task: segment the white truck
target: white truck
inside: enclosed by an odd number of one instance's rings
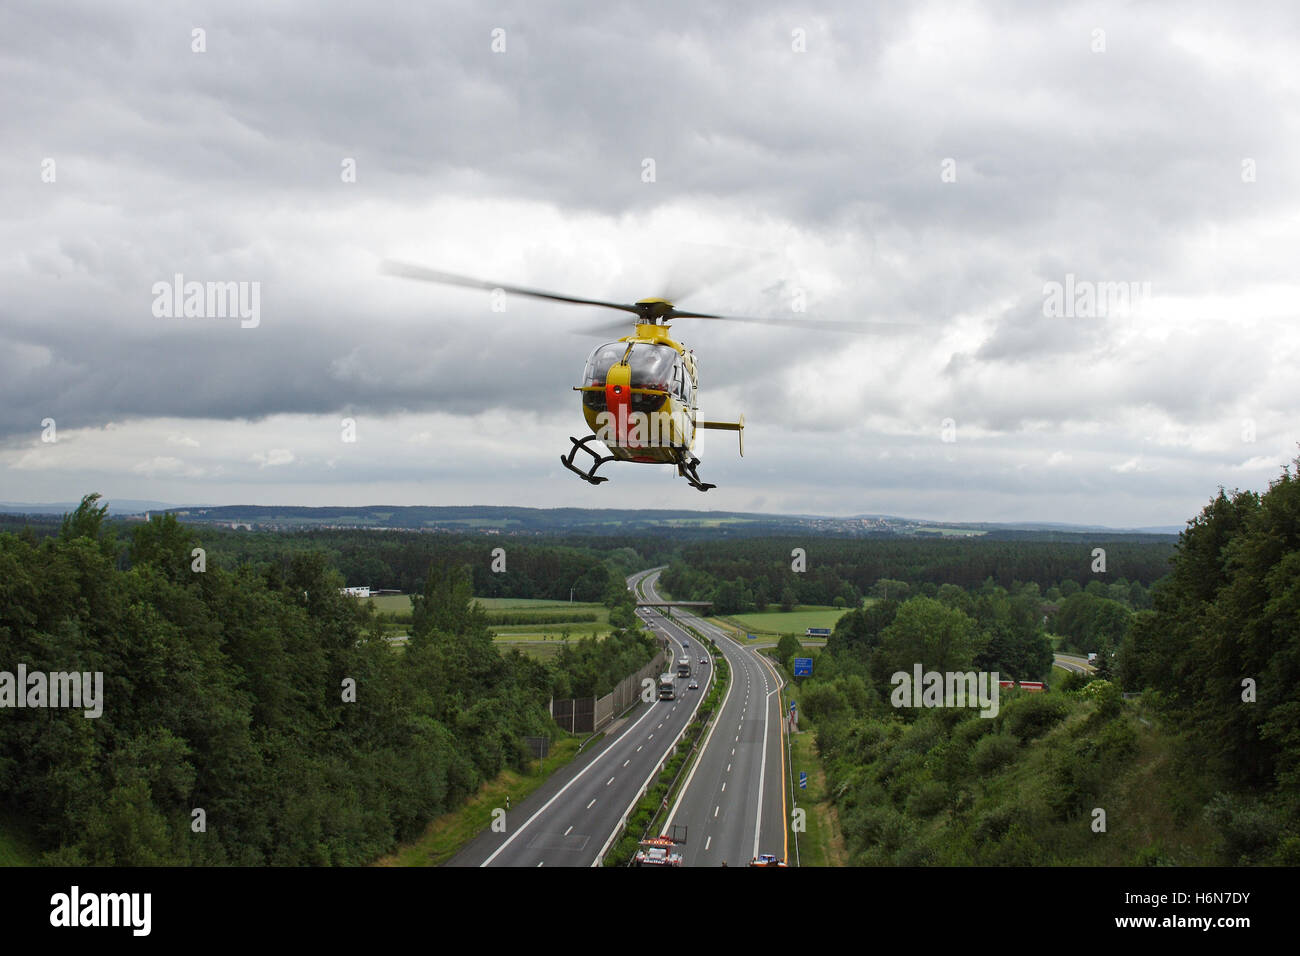
[[[674,841],[669,836],[661,836],[640,841],[638,850],[634,858],[633,865],[637,867],[656,866],[681,867],[683,858]]]

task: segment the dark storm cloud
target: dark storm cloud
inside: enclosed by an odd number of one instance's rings
[[[1054,319],[1043,314],[1043,285],[1073,275],[1094,282],[1149,282],[1156,296],[1179,302],[1291,283],[1293,270],[1269,243],[1243,252],[1241,237],[1286,230],[1296,197],[1294,71],[1282,38],[1296,35],[1300,14],[1285,2],[1253,7],[1250,18],[1203,7],[1012,3],[917,7],[667,4],[168,4],[9,4],[0,10],[0,205],[0,439],[29,439],[49,416],[66,428],[148,417],[258,420],[278,414],[516,411],[564,404],[594,338],[565,332],[607,320],[605,313],[531,303],[493,314],[485,296],[380,278],[377,261],[389,255],[584,295],[636,298],[677,282],[695,288],[691,308],[777,315],[802,288],[814,316],[914,323],[919,329],[861,339],[683,324],[677,330],[701,354],[707,407],[817,434],[887,419],[898,433],[929,430],[946,414],[980,427],[1018,429],[1032,422],[1105,422],[1149,408],[1181,420],[1231,417],[1235,403],[1276,395],[1297,339],[1281,325],[1270,348],[1245,334],[1223,340],[1177,314]],[[151,314],[151,287],[180,273],[188,280],[260,282],[262,317],[256,329],[223,319],[166,319]],[[748,271],[727,252],[674,253],[674,240],[713,242],[754,252]],[[356,159],[357,183],[340,181],[344,158]],[[206,29],[206,53],[191,52],[193,28]],[[40,181],[43,159],[57,161],[57,182]],[[1241,163],[1258,163],[1258,182],[1243,184]],[[955,160],[956,183],[940,182],[944,159]],[[505,53],[491,52],[493,29],[504,28]],[[1095,28],[1106,29],[1106,52],[1092,52]],[[791,50],[794,30],[805,31],[807,53]],[[655,160],[655,183],[642,182],[643,160]]]

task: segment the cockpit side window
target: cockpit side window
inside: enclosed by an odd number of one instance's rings
[[[614,342],[597,347],[590,355],[585,367],[583,385],[588,386],[604,384],[610,368],[621,360],[627,348],[626,343]]]

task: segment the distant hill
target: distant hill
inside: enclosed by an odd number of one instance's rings
[[[728,535],[819,533],[852,536],[977,536],[1011,540],[1029,535],[1037,539],[1065,540],[1075,536],[1127,534],[1162,537],[1179,533],[1181,527],[1127,529],[1035,522],[1013,524],[941,522],[890,516],[861,515],[850,517],[788,515],[719,511],[560,508],[546,509],[499,506],[409,506],[381,505],[350,507],[231,505],[207,507],[169,508],[183,521],[247,527],[254,529],[349,528],[418,531],[478,531],[490,534],[618,534],[658,529]]]
[[[61,515],[74,511],[81,502],[29,503],[0,502],[0,513],[43,515]],[[111,499],[106,497],[99,503],[108,505],[110,514],[117,515],[141,514],[147,511],[161,511],[177,507],[172,504],[162,502],[127,499]]]

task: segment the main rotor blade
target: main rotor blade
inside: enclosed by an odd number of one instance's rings
[[[638,308],[633,305],[574,297],[463,276],[385,259],[381,266],[381,271],[389,275],[437,283],[491,291],[500,289],[508,293],[559,302],[597,306],[639,314]]]
[[[891,329],[920,328],[917,324],[885,322],[841,322],[832,320],[810,319],[792,319],[773,317],[748,317],[681,311],[675,309],[665,316],[665,321],[673,321],[680,318],[692,318],[749,323],[791,328],[836,332],[848,334],[865,334],[875,331]]]
[[[575,335],[608,337],[612,336],[621,337],[632,334],[635,330],[634,326],[630,326],[626,320],[593,325],[569,330]]]

